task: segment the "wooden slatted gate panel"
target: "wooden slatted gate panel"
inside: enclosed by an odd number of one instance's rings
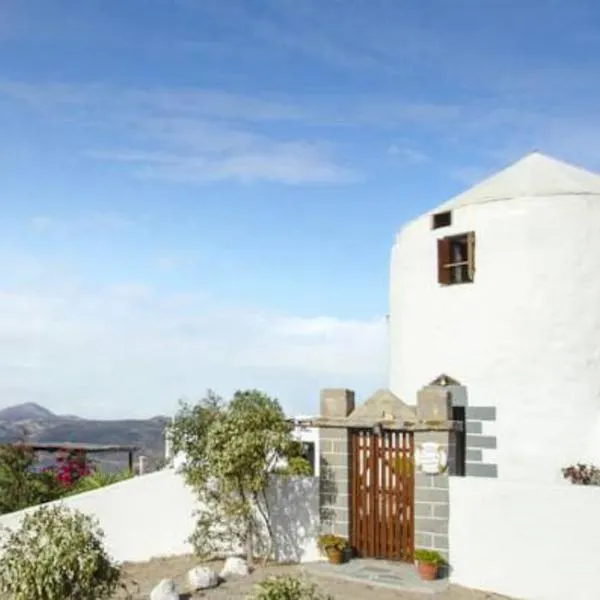
[[[383,431],[380,435],[371,431],[351,430],[350,521],[350,543],[357,556],[412,562],[414,547],[414,437],[412,432],[398,431]]]

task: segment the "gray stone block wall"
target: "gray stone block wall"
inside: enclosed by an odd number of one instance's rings
[[[431,549],[439,551],[448,561],[449,559],[448,525],[449,521],[449,499],[448,474],[432,475],[417,473],[415,477],[414,510],[414,524],[415,528],[414,541],[415,549]],[[415,437],[419,437],[423,434],[419,434]]]
[[[331,429],[321,428],[319,432],[321,452],[320,465],[321,472],[320,477],[320,514],[322,531],[336,534],[341,536],[348,537],[350,520],[349,509],[349,463],[350,459],[348,430],[344,429]]]
[[[497,446],[497,440],[495,436],[489,434],[494,430],[488,426],[496,421],[496,406],[470,406],[468,402],[468,391],[466,387],[458,384],[445,387],[451,398],[452,406],[457,406],[465,407],[466,425],[465,429],[466,435],[466,454],[465,475],[477,477],[498,477],[498,465],[493,461],[484,462],[484,449],[488,457]]]
[[[348,538],[350,521],[349,483],[350,479],[350,461],[349,434],[348,430],[344,428],[319,428],[320,451],[320,508],[321,530]],[[326,389],[321,391],[320,400],[320,414],[324,417],[346,417],[355,409],[355,397],[353,391],[345,389]]]
[[[466,456],[465,475],[475,477],[498,478],[498,468],[496,463],[492,461],[484,462],[484,450],[488,455],[497,449],[497,439],[495,435],[489,435],[490,429],[488,424],[493,424],[496,419],[496,408],[492,406],[466,407]]]
[[[449,553],[448,526],[449,522],[449,481],[447,471],[437,475],[430,475],[417,472],[415,476],[414,507],[414,543],[415,549],[428,549],[437,550],[448,562],[450,558]],[[450,396],[444,388],[433,386],[427,386],[418,393],[417,411],[418,417],[424,421],[435,419],[447,420],[451,412]],[[430,432],[415,433],[414,440],[415,448],[426,442],[431,442],[439,444],[451,455],[451,434],[447,432]]]

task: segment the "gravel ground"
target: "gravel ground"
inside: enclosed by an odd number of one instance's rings
[[[134,600],[148,600],[150,592],[159,581],[166,578],[175,579],[180,593],[180,600],[195,600],[203,597],[212,600],[242,600],[253,591],[253,585],[268,575],[301,574],[302,568],[296,565],[283,566],[273,565],[265,568],[259,567],[248,577],[228,581],[216,588],[202,592],[190,594],[186,585],[186,575],[189,569],[199,564],[197,559],[192,556],[180,556],[164,559],[155,559],[145,563],[125,563],[124,568],[125,577]],[[310,576],[310,579],[319,586],[322,591],[332,595],[335,600],[372,600],[375,589],[377,600],[423,600],[430,597],[440,600],[501,600],[504,596],[452,586],[448,590],[433,596],[392,590],[325,577]],[[222,566],[221,562],[206,564],[219,573]],[[127,600],[127,594],[119,592],[112,600]]]

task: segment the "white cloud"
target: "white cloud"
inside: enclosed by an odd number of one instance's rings
[[[135,175],[147,179],[161,179],[177,182],[200,183],[218,181],[234,180],[244,183],[260,181],[277,182],[291,185],[352,182],[358,177],[352,170],[330,160],[326,151],[318,146],[302,143],[278,143],[255,136],[249,136],[247,143],[227,150],[221,150],[232,133],[234,138],[238,132],[224,131],[211,137],[198,132],[198,138],[204,147],[214,140],[214,147],[210,149],[194,148],[195,144],[178,148],[178,152],[170,154],[161,153],[121,151],[115,152],[88,152],[89,156],[104,160],[135,164]],[[191,132],[187,131],[183,132],[186,136]]]
[[[318,392],[320,387],[351,387],[364,394],[385,385],[386,353],[384,319],[342,320],[332,317],[303,317],[271,314],[228,305],[203,295],[166,295],[142,285],[126,284],[100,289],[63,283],[35,288],[15,287],[0,293],[0,396],[4,405],[29,400],[40,402],[59,412],[106,417],[141,416],[173,411],[179,396],[196,397],[210,387],[227,395],[239,387],[257,387],[278,396],[289,412],[313,412],[318,409]]]
[[[352,169],[338,161],[331,145],[319,139],[312,139],[286,134],[280,129],[276,135],[263,133],[265,123],[295,122],[310,119],[310,113],[298,105],[273,98],[262,98],[211,90],[117,89],[98,84],[80,85],[54,84],[38,85],[15,82],[0,81],[0,94],[11,98],[53,119],[59,118],[79,127],[101,126],[125,140],[125,148],[80,148],[81,152],[89,157],[133,165],[133,173],[146,178],[159,178],[173,181],[198,183],[227,180],[246,182],[265,181],[294,185],[309,184],[344,183],[356,179]],[[89,136],[81,137],[89,145]]]

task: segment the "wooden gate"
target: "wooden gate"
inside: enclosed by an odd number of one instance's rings
[[[351,446],[350,503],[350,543],[357,556],[412,562],[414,546],[414,440],[412,431],[384,431],[378,434],[370,430],[350,430]]]

